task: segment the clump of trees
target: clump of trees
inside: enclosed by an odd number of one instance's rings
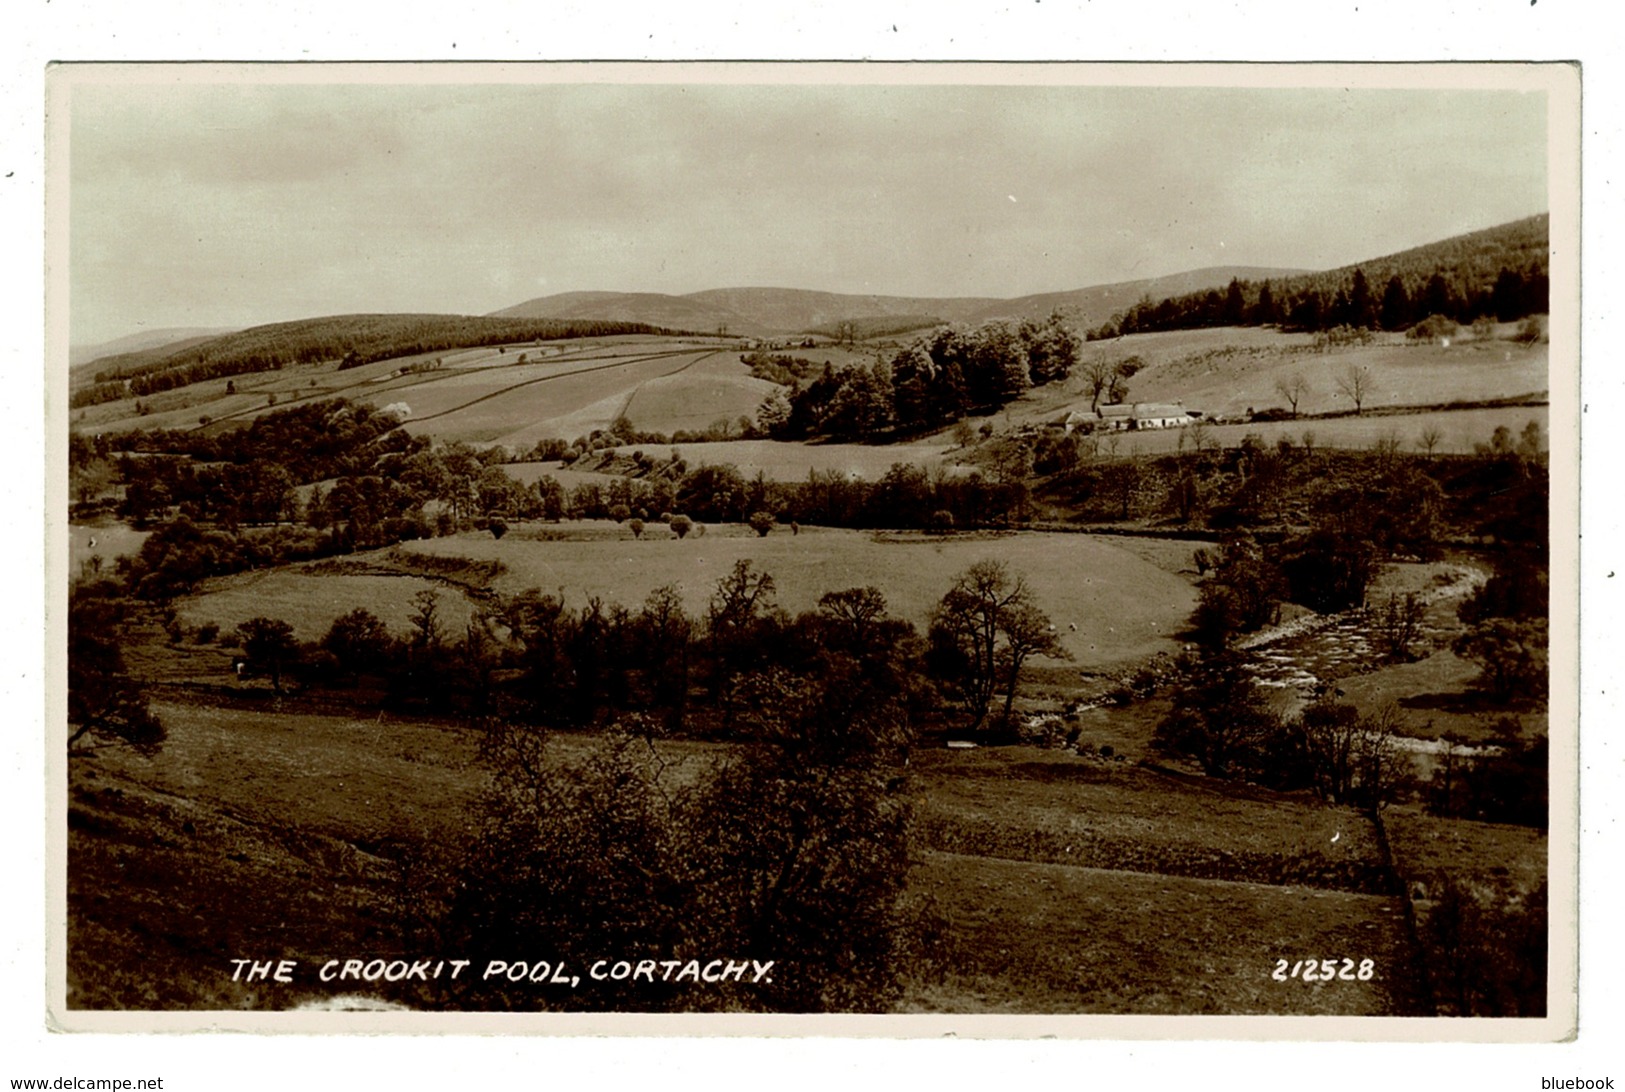
[[[1245,780],[1282,790],[1311,789],[1327,803],[1352,805],[1367,811],[1379,811],[1408,786],[1408,769],[1397,746],[1398,712],[1391,707],[1369,714],[1322,696],[1293,718],[1284,718],[1270,707],[1243,654],[1216,648],[1184,662],[1169,712],[1158,725],[1151,743],[1164,754],[1193,760],[1210,776]]]
[[[994,412],[1032,387],[1066,378],[1077,364],[1082,343],[1058,312],[1042,322],[993,322],[974,327],[954,326],[939,329],[896,354],[889,364],[879,361],[868,367],[854,366],[838,369],[828,364],[813,378],[797,372],[790,392],[770,395],[758,412],[758,426],[777,439],[799,439],[817,436],[862,442],[926,431],[954,423],[969,414]]]
[[[1225,290],[1211,289],[1155,300],[1147,296],[1088,333],[1091,341],[1144,332],[1217,326],[1267,325],[1312,332],[1341,328],[1403,330],[1435,314],[1462,325],[1488,315],[1503,323],[1547,312],[1549,291],[1547,218],[1541,216],[1434,244],[1347,269],[1258,282],[1233,278]]]

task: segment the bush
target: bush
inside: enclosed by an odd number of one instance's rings
[[[1543,323],[1538,316],[1528,316],[1520,326],[1513,340],[1521,344],[1533,344],[1545,340],[1545,332]]]
[[[751,514],[748,522],[750,527],[761,537],[765,537],[776,524],[776,519],[771,513],[764,511],[758,511]]]
[[[504,520],[492,518],[488,523],[487,528],[495,539],[499,540],[507,533],[508,527]]]
[[[1459,326],[1455,321],[1443,315],[1434,314],[1413,325],[1406,333],[1407,339],[1419,341],[1433,341],[1453,336],[1458,332]]]
[[[201,645],[213,643],[219,635],[219,625],[210,621],[199,626],[195,636],[196,643]]]
[[[685,515],[674,515],[667,521],[673,533],[680,539],[685,538],[693,527],[693,521]]]

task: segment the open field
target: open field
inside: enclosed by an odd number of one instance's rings
[[[92,433],[140,428],[196,428],[205,415],[212,421],[246,421],[267,410],[302,399],[343,395],[383,406],[402,401],[411,407],[413,419],[445,413],[484,397],[490,400],[413,427],[413,431],[439,438],[489,441],[519,430],[543,429],[524,443],[552,434],[546,422],[561,418],[560,430],[597,420],[584,409],[600,402],[625,401],[643,382],[689,368],[701,359],[727,362],[699,375],[749,378],[733,343],[702,339],[622,336],[491,347],[427,353],[374,362],[340,372],[337,361],[232,377],[235,393],[226,394],[227,380],[209,380],[140,399],[130,398],[74,411],[74,425]],[[668,432],[672,426],[658,423],[659,402],[653,402],[647,427]],[[416,373],[409,369],[438,362],[440,367]],[[760,395],[747,407],[753,412]]]
[[[1269,446],[1284,439],[1301,446],[1306,433],[1312,434],[1314,446],[1369,450],[1380,442],[1397,441],[1402,451],[1421,451],[1423,433],[1433,428],[1441,435],[1435,454],[1472,454],[1476,445],[1487,444],[1496,428],[1504,425],[1517,435],[1531,420],[1547,430],[1549,415],[1546,405],[1522,405],[1428,412],[1214,425],[1207,428],[1207,442],[1224,447],[1237,447],[1246,436],[1253,435]],[[1103,434],[1100,445],[1101,453],[1121,456],[1163,454],[1193,450],[1194,436],[1189,428],[1123,432],[1114,437]]]
[[[1377,843],[1368,820],[1352,809],[1323,806],[1311,796],[1282,794],[1125,763],[1023,747],[921,753],[914,764],[923,799],[916,818],[922,843],[934,849],[1011,859],[1268,884],[1294,884],[1370,893],[1382,890],[1383,876]]]
[[[1143,334],[1087,344],[1082,358],[1115,362],[1138,355],[1146,366],[1127,381],[1130,401],[1178,401],[1209,416],[1245,414],[1248,410],[1289,405],[1276,388],[1277,382],[1299,374],[1309,385],[1297,408],[1304,414],[1353,410],[1352,401],[1338,389],[1337,378],[1351,365],[1368,368],[1371,379],[1365,405],[1369,409],[1398,405],[1424,405],[1514,397],[1548,390],[1548,345],[1522,345],[1504,339],[1516,331],[1516,324],[1502,324],[1498,340],[1453,339],[1448,345],[1408,341],[1402,334],[1378,334],[1372,344],[1315,351],[1312,336],[1255,328],[1223,328]],[[1087,393],[1076,374],[1065,386],[1076,386],[1087,407]]]
[[[910,1011],[985,1012],[1393,1014],[1400,1007],[1407,971],[1400,899],[1298,887],[1274,887],[926,851],[910,873],[910,891],[929,902],[950,925],[934,948],[933,978],[912,983],[901,1006]],[[1370,981],[1284,982],[1271,978],[1278,962],[1314,958],[1373,958],[1377,975]]]
[[[1505,892],[1528,892],[1547,878],[1547,832],[1520,826],[1442,818],[1426,814],[1419,806],[1407,805],[1393,808],[1384,816],[1398,872],[1408,881],[1421,881],[1431,892],[1440,878],[1446,874]]]
[[[199,592],[176,603],[178,618],[190,627],[213,622],[226,634],[251,618],[265,616],[289,622],[300,640],[320,640],[337,616],[359,607],[368,609],[399,635],[408,629],[414,595],[426,589],[439,590],[441,616],[456,632],[464,628],[472,609],[463,594],[441,583],[413,575],[370,575],[323,570],[318,564],[247,572],[209,581]]]
[[[151,532],[137,530],[122,522],[105,520],[95,524],[69,524],[69,554],[70,572],[78,572],[80,565],[94,556],[99,556],[105,566],[110,566],[117,558],[137,553]]]
[[[624,526],[605,521],[517,526],[500,541],[480,532],[402,544],[404,553],[502,562],[507,570],[492,586],[507,595],[533,587],[562,594],[573,607],[593,596],[635,607],[660,585],[677,584],[691,613],[702,616],[714,586],[741,559],[774,576],[777,602],[791,612],[810,610],[827,591],[871,584],[884,590],[890,611],[921,626],[956,576],[978,560],[999,559],[1029,582],[1080,670],[1105,670],[1180,649],[1176,635],[1196,602],[1192,583],[1121,549],[1110,537],[1036,533],[939,537],[808,528],[795,535],[780,527],[764,539],[738,525],[709,526],[703,535],[677,541],[662,525],[651,525],[639,541]],[[367,575],[334,571],[318,562],[215,579],[179,604],[179,616],[189,627],[211,621],[228,630],[248,618],[263,615],[288,620],[302,639],[317,639],[340,613],[365,605],[398,633],[405,631],[415,593],[437,584],[416,575]],[[469,608],[459,592],[441,587],[447,624],[460,627]],[[381,553],[354,555],[355,564],[389,564]]]
[[[428,841],[449,850],[465,836],[483,783],[472,732],[452,725],[382,716],[323,715],[265,697],[226,708],[165,699],[154,705],[171,730],[163,752],[150,760],[115,750],[76,760],[72,769],[70,998],[81,1007],[281,1008],[332,995],[310,981],[288,988],[230,982],[229,960],[250,949],[315,964],[342,953],[393,958],[408,950],[395,925],[400,865]],[[907,895],[935,917],[934,939],[909,966],[902,1011],[1387,1013],[1395,1010],[1391,992],[1404,976],[1399,907],[1393,898],[1297,885],[1277,886],[938,851],[916,842]],[[1026,748],[963,753],[921,752],[917,790],[924,808],[953,807],[962,783],[1028,781],[1018,824],[1047,796],[1042,820],[1116,823],[1105,807],[1134,801],[1133,788],[1112,799],[1082,796],[1065,776],[1034,777],[1034,769],[1080,761]],[[1213,785],[1205,807],[1157,817],[1149,795],[1127,817],[1217,848],[1236,835],[1245,846],[1279,849],[1292,837],[1317,838],[1327,824],[1312,815],[1308,829],[1270,832],[1247,816],[1281,806]],[[1372,957],[1379,971],[1371,982],[1283,983],[1270,977],[1278,959]],[[660,745],[679,770],[701,768],[726,748],[674,741]],[[584,753],[591,737],[562,734],[552,740],[565,753]],[[156,960],[169,970],[159,977],[138,973]]]
[[[690,613],[702,614],[715,584],[741,559],[774,576],[778,603],[793,612],[811,609],[824,592],[869,584],[883,589],[891,612],[921,625],[960,572],[979,560],[997,559],[1026,578],[1080,668],[1100,669],[1179,649],[1175,635],[1196,603],[1192,584],[1123,550],[1107,537],[1036,533],[939,537],[913,534],[887,535],[819,528],[793,535],[783,527],[762,538],[743,526],[710,526],[702,537],[675,540],[663,526],[651,526],[640,541],[607,520],[583,524],[539,525],[542,534],[567,536],[558,541],[539,541],[518,527],[498,542],[487,535],[469,534],[403,544],[403,551],[504,562],[508,571],[494,582],[497,590],[510,594],[530,587],[562,592],[574,606],[593,595],[635,607],[655,588],[672,583],[682,590]]]
[[[1362,708],[1381,708],[1390,704],[1397,706],[1405,734],[1423,739],[1437,739],[1449,732],[1470,743],[1481,743],[1498,735],[1499,722],[1510,719],[1526,730],[1545,730],[1547,719],[1544,712],[1510,713],[1485,701],[1474,686],[1481,670],[1477,665],[1463,660],[1447,648],[1438,648],[1417,662],[1390,666],[1339,681],[1349,700]]]

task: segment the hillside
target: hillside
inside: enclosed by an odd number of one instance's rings
[[[726,307],[689,296],[675,296],[657,293],[630,293],[598,291],[564,293],[535,299],[492,313],[491,318],[563,320],[593,319],[645,323],[677,329],[713,332],[725,326],[730,334],[757,336],[771,332],[772,328]]]
[[[1344,325],[1400,331],[1436,313],[1466,324],[1486,315],[1503,322],[1548,311],[1549,214],[1542,214],[1325,271],[1280,278],[1238,277],[1221,292],[1219,285],[1164,294],[1150,293],[1091,330],[1091,337],[1108,338],[1123,334],[1226,325],[1277,325],[1296,330],[1322,330]]]
[[[403,356],[460,348],[608,335],[673,333],[669,329],[646,324],[600,320],[507,319],[476,316],[417,314],[360,314],[315,318],[255,327],[132,364],[122,357],[120,366],[94,368],[93,383],[75,391],[71,404],[76,408],[122,399],[129,395],[146,396],[199,382],[281,369],[285,366],[343,360],[340,369]]]
[[[1163,277],[1107,284],[1069,291],[1031,295],[993,303],[966,317],[972,321],[1012,318],[1040,319],[1059,309],[1075,315],[1075,324],[1086,326],[1098,324],[1128,304],[1148,296],[1156,298],[1177,294],[1215,289],[1225,286],[1233,279],[1261,279],[1296,276],[1305,271],[1254,267],[1210,267]]]
[[[172,351],[180,347],[181,342],[195,343],[234,332],[240,327],[173,327],[151,330],[144,330],[100,343],[71,345],[69,349],[70,368],[103,358],[124,354],[132,354],[165,349]]]
[[[979,322],[997,319],[1041,319],[1059,308],[1076,314],[1083,325],[1098,324],[1123,307],[1148,295],[1158,296],[1221,287],[1236,277],[1264,278],[1296,275],[1302,271],[1218,266],[1175,275],[1004,299],[989,297],[915,297],[845,294],[788,288],[742,287],[707,290],[681,296],[652,293],[579,292],[540,297],[493,313],[493,317],[603,319],[640,322],[711,332],[725,325],[731,334],[829,332],[838,323],[854,321],[868,328],[887,329],[892,319]]]

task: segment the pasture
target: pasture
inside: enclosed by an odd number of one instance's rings
[[[149,535],[149,531],[137,530],[122,522],[108,520],[95,524],[69,524],[69,572],[78,572],[82,564],[95,556],[109,569],[119,558],[137,553]]]
[[[1284,440],[1294,445],[1304,445],[1306,434],[1314,447],[1371,450],[1380,443],[1396,443],[1400,450],[1412,453],[1425,450],[1423,436],[1432,429],[1439,435],[1434,454],[1471,454],[1477,445],[1487,444],[1497,427],[1506,426],[1516,436],[1532,420],[1547,431],[1549,415],[1546,405],[1527,405],[1284,421],[1206,425],[1204,443],[1225,447],[1236,447],[1249,435],[1257,437],[1271,447]],[[1101,434],[1097,442],[1101,455],[1121,457],[1193,451],[1198,436],[1188,427]]]
[[[402,544],[405,552],[503,562],[507,571],[493,582],[496,590],[510,594],[531,587],[562,594],[575,607],[591,596],[636,608],[652,590],[670,583],[681,589],[689,612],[702,615],[718,581],[741,559],[774,576],[777,603],[792,612],[810,610],[827,591],[865,585],[882,588],[892,613],[922,626],[956,576],[977,561],[999,560],[1027,580],[1079,669],[1104,670],[1180,648],[1178,634],[1197,599],[1192,583],[1121,548],[1108,537],[1055,533],[935,536],[808,528],[795,535],[782,526],[763,539],[741,525],[707,526],[703,535],[677,541],[663,525],[651,525],[639,540],[623,527],[604,520],[562,525],[536,525],[538,538],[521,525],[498,542],[488,535],[468,534]],[[324,598],[317,578],[308,594]],[[403,603],[410,593],[395,593]]]
[[[992,857],[1267,884],[1293,883],[1353,891],[1380,889],[1380,852],[1369,821],[1353,809],[1324,806],[1307,794],[1285,794],[1124,762],[1027,747],[924,751],[910,763],[922,795],[916,816],[917,836],[930,848]]]
[[[151,760],[114,749],[74,761],[71,771],[69,1002],[79,1007],[284,1008],[327,996],[332,986],[233,983],[226,967],[240,951],[262,951],[316,965],[339,952],[400,952],[403,938],[396,923],[408,862],[428,844],[452,852],[471,832],[485,782],[474,732],[455,725],[376,714],[328,715],[265,697],[226,706],[165,697],[153,705],[171,733],[162,753]],[[935,848],[915,838],[905,898],[922,914],[929,941],[908,954],[900,1011],[1150,1013],[1392,1013],[1394,989],[1405,977],[1400,906],[1394,899],[1317,886],[1275,885]],[[1008,817],[1015,830],[1072,824],[1084,840],[1107,832],[1218,852],[1230,848],[1276,851],[1329,842],[1326,831],[1343,830],[1351,854],[1369,853],[1369,844],[1333,810],[1322,812],[1226,786],[1174,791],[1175,806],[1158,811],[1152,773],[1112,772],[1112,796],[1079,792],[1099,771],[1068,755],[1017,748],[958,752],[918,751],[913,783],[921,808],[964,820],[965,794],[984,781],[1022,790]],[[1370,982],[1283,983],[1270,977],[1278,959],[1372,957],[1379,971]],[[669,741],[659,744],[663,765],[681,778],[714,762],[727,745]],[[593,747],[591,736],[559,733],[549,743],[566,760]],[[162,959],[165,975],[140,973]]]
[[[1309,387],[1297,406],[1300,413],[1323,413],[1353,410],[1353,402],[1338,388],[1337,377],[1352,365],[1366,367],[1371,374],[1366,409],[1516,397],[1549,389],[1547,344],[1520,345],[1508,339],[1517,324],[1503,324],[1495,340],[1474,341],[1466,331],[1447,345],[1409,341],[1401,334],[1378,333],[1370,344],[1315,350],[1312,336],[1254,328],[1223,328],[1134,335],[1085,345],[1083,360],[1100,359],[1113,363],[1137,355],[1145,366],[1128,380],[1129,401],[1179,401],[1208,415],[1240,415],[1252,409],[1289,406],[1276,387],[1278,381],[1301,375]],[[1077,372],[1067,386],[1079,383]]]
[[[318,563],[247,572],[207,581],[199,591],[176,602],[177,617],[190,628],[213,622],[226,634],[253,617],[271,617],[291,624],[299,640],[318,641],[338,616],[360,607],[369,610],[397,634],[406,633],[413,609],[412,598],[422,590],[439,589],[440,613],[446,624],[459,633],[467,622],[473,608],[459,591],[415,575],[376,575],[332,571]]]
[[[1022,1013],[1390,1015],[1395,1012],[1409,972],[1400,899],[1295,886],[1278,887],[928,851],[919,854],[910,875],[910,894],[928,902],[947,925],[926,954],[928,970],[911,981],[900,1006],[906,1011]],[[1373,958],[1377,974],[1369,981],[1278,981],[1272,978],[1278,959]]]

